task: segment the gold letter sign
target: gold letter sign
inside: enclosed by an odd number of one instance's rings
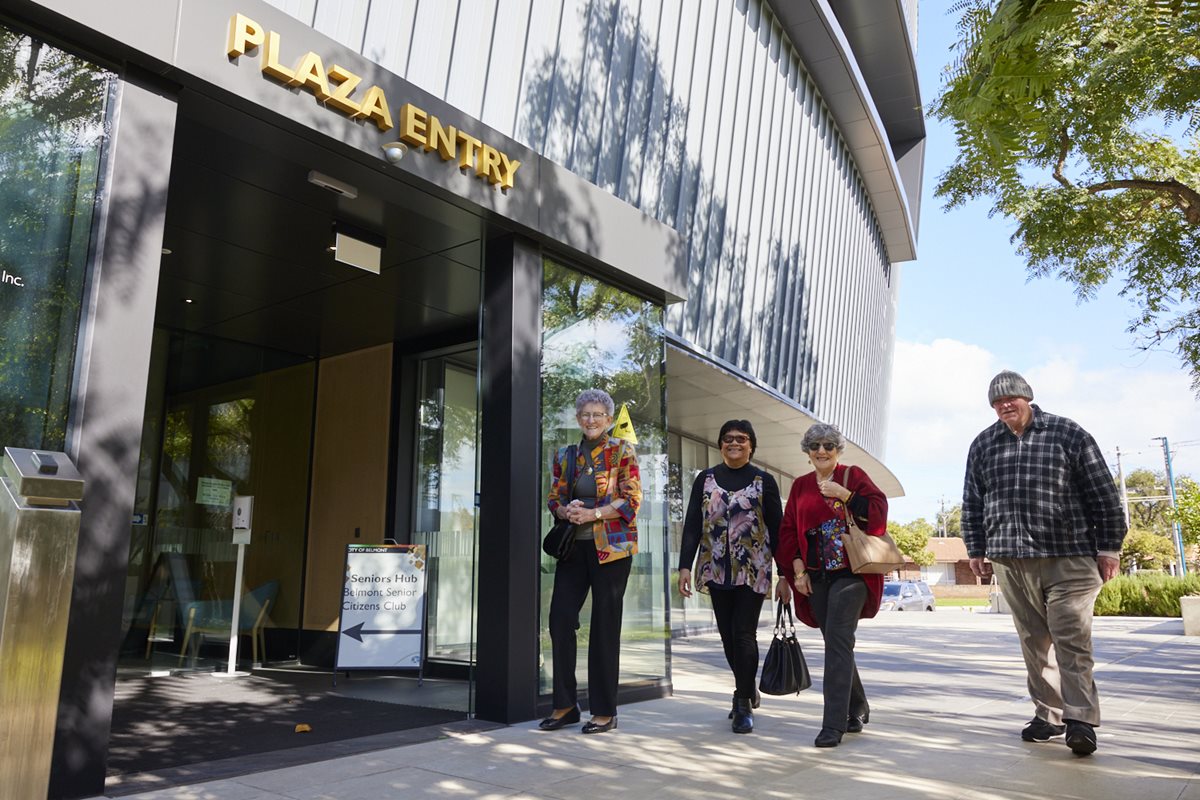
[[[311,51],[305,53],[289,67],[282,63],[280,35],[263,27],[243,14],[237,13],[231,18],[226,49],[229,58],[236,59],[261,48],[261,72],[284,85],[309,91],[321,104],[354,119],[363,119],[374,123],[382,133],[395,127],[384,89],[374,84],[355,94],[363,79],[345,67],[334,63],[327,68],[319,55]],[[472,170],[477,177],[505,191],[515,185],[515,173],[522,163],[453,125],[444,125],[437,117],[407,102],[400,108],[400,140],[426,152],[436,151],[444,161],[456,161],[462,171]]]

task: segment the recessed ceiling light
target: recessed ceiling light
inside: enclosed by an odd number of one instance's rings
[[[332,253],[336,253],[337,247],[336,249],[336,245],[329,245],[326,249],[327,252]]]
[[[164,247],[161,250],[162,255],[169,255],[173,252],[170,248]]]
[[[190,298],[186,298],[182,301],[186,304],[193,304],[194,300]]]

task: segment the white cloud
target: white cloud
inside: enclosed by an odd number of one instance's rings
[[[1073,354],[1053,356],[1026,364],[1003,364],[983,347],[950,339],[937,339],[927,344],[899,340],[896,345],[886,462],[905,487],[906,497],[891,502],[891,517],[904,522],[922,515],[931,521],[944,500],[947,507],[960,500],[967,448],[976,435],[996,419],[986,400],[988,381],[1001,368],[1016,369],[1030,381],[1037,404],[1045,410],[1072,418],[1093,434],[1114,467],[1116,448],[1120,446],[1126,471],[1141,467],[1163,471],[1162,444],[1151,439],[1167,435],[1172,443],[1175,474],[1200,474],[1200,408],[1185,371],[1150,367],[1085,369]]]

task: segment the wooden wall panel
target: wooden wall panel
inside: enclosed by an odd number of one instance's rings
[[[253,539],[246,551],[245,589],[251,589],[269,580],[280,579],[280,590],[269,616],[269,625],[294,631],[299,625],[313,405],[314,364],[310,363],[258,375],[254,380],[255,407],[253,417],[254,456],[252,460],[251,481],[255,497]]]
[[[349,543],[380,543],[385,536],[391,394],[392,344],[321,360],[319,367],[310,504],[303,627],[310,630],[336,630],[341,595],[345,545]]]

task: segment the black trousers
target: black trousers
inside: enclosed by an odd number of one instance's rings
[[[864,715],[869,712],[869,705],[855,664],[854,649],[859,618],[868,596],[866,584],[860,577],[847,573],[829,580],[812,578],[813,591],[809,598],[810,605],[817,620],[825,642],[823,685],[824,710],[822,727],[845,732],[849,714]]]
[[[759,650],[756,636],[761,610],[765,597],[745,585],[722,589],[710,589],[710,597],[727,661],[734,675],[736,696],[749,700],[754,696],[759,660]]]
[[[553,700],[555,708],[570,708],[578,702],[575,671],[577,650],[576,633],[579,627],[579,613],[590,591],[593,599],[588,646],[588,706],[593,716],[610,716],[616,714],[616,699],[619,675],[620,637],[624,594],[631,568],[632,558],[628,557],[602,565],[591,542],[578,541],[570,556],[557,563],[549,614],[553,664]]]

